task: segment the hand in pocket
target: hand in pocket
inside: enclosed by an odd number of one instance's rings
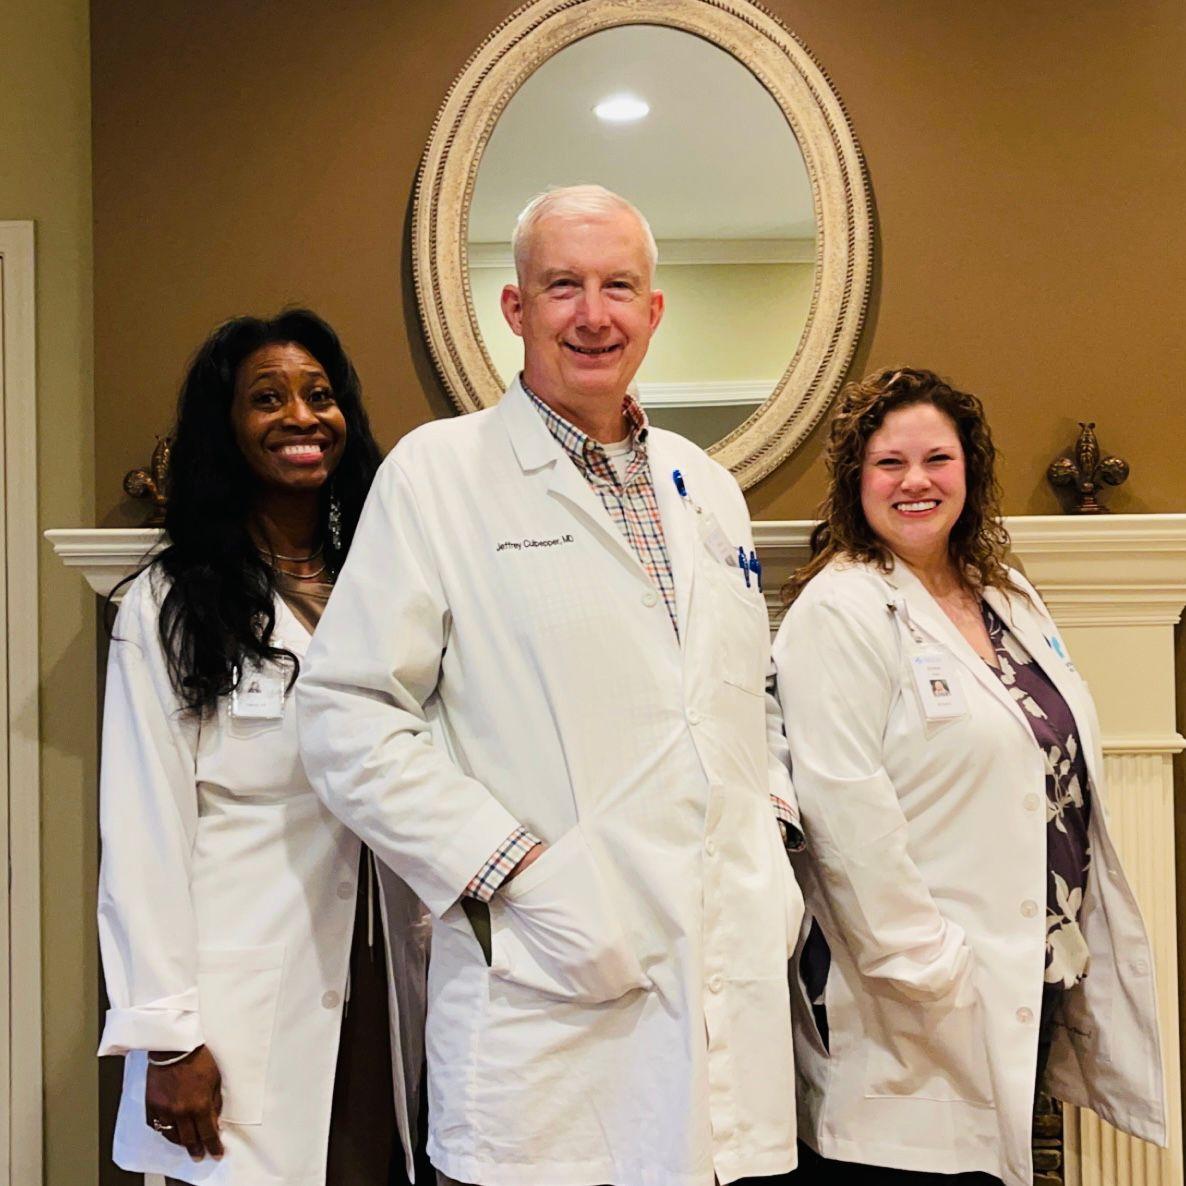
[[[579,826],[572,828],[496,894],[491,903],[492,975],[560,999],[581,1003],[600,1003],[618,998],[629,991],[650,986],[620,922],[619,912]]]

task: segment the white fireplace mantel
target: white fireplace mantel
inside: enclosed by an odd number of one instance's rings
[[[1170,1149],[1162,1151],[1120,1135],[1090,1113],[1067,1109],[1066,1186],[1179,1186],[1183,1180],[1182,1107],[1179,1048],[1173,756],[1186,746],[1175,725],[1174,629],[1186,604],[1186,514],[1012,517],[1006,520],[1016,561],[1041,592],[1093,692],[1103,727],[1109,810],[1112,828],[1148,925],[1155,953],[1169,1104]],[[95,593],[105,596],[159,547],[160,533],[154,529],[64,529],[45,532],[62,563],[79,570]],[[765,573],[766,594],[775,622],[781,609],[777,591],[796,566],[807,560],[812,523],[805,521],[756,521],[753,530]]]
[[[1015,554],[1052,609],[1056,606],[1072,616],[1087,615],[1082,624],[1091,624],[1100,616],[1110,622],[1139,620],[1151,624],[1175,624],[1186,600],[1186,514],[1158,514],[1152,515],[1050,516],[1007,517]],[[122,577],[135,570],[159,545],[161,534],[156,528],[69,528],[44,532],[63,564],[78,569],[96,593],[105,597]],[[806,520],[758,521],[753,524],[755,540],[765,567],[769,600],[777,603],[777,589],[795,566],[807,560],[809,535],[814,523]],[[1080,624],[1061,616],[1060,625]]]

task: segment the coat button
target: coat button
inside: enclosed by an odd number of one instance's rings
[[[332,1009],[336,1008],[340,1000],[340,996],[338,992],[331,990],[324,993],[321,999],[322,1007],[326,1009]]]
[[[1023,1007],[1017,1010],[1016,1015],[1018,1021],[1024,1024],[1030,1024],[1033,1020],[1033,1011],[1026,1007]]]
[[[1139,975],[1146,975],[1148,972],[1148,965],[1146,961],[1142,960],[1132,961],[1131,968],[1134,974]]]
[[[711,857],[715,855],[717,850],[717,847],[714,840],[711,837],[706,840],[704,848],[707,855]]]
[[[642,602],[647,608],[654,607],[658,602],[658,595],[652,591],[647,591],[642,596]]]
[[[1026,900],[1021,904],[1020,911],[1023,917],[1028,918],[1034,917],[1038,911],[1038,905],[1032,900]]]
[[[344,880],[336,887],[336,893],[339,899],[345,900],[354,896],[355,888],[353,884]]]
[[[723,978],[719,975],[713,975],[708,982],[708,988],[712,993],[717,994],[721,992],[724,986]]]
[[[702,719],[702,714],[696,708],[690,708],[687,713],[687,720],[692,725],[698,725]]]
[[[1024,797],[1023,804],[1026,811],[1033,812],[1038,809],[1040,802],[1039,796],[1034,793],[1029,793]]]

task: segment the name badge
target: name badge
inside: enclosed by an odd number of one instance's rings
[[[956,670],[956,663],[952,656],[939,650],[926,650],[913,655],[911,659],[911,669],[926,721],[946,720],[963,716],[967,710]]]
[[[242,672],[237,667],[233,674],[237,680],[232,690],[230,711],[233,718],[243,720],[278,719],[283,717],[286,681],[283,674],[263,667],[253,658],[245,658]]]
[[[727,537],[712,512],[704,512],[697,509],[700,516],[700,539],[711,555],[721,564],[738,567],[738,549]]]

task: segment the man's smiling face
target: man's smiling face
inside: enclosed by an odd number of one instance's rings
[[[663,314],[663,295],[651,287],[651,268],[642,226],[627,209],[603,214],[547,215],[535,225],[517,285],[507,285],[502,294],[502,310],[512,330],[524,339],[524,380],[546,402],[569,408],[620,404],[645,355],[652,335]]]

